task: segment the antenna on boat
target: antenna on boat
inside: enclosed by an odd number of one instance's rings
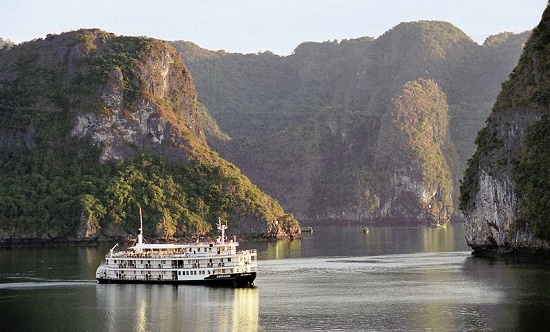
[[[113,252],[115,248],[120,244],[116,243],[110,250],[110,257],[114,256],[113,255]]]
[[[227,225],[222,224],[221,219],[219,216],[219,220],[217,225],[217,229],[221,231],[221,244],[224,244],[225,238],[225,230],[227,227]]]
[[[139,208],[140,226],[139,230],[138,239],[138,245],[142,245],[143,243],[143,230],[142,215],[142,211],[140,206]]]

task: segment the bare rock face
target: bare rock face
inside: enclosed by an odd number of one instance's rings
[[[171,220],[171,237],[178,225],[182,234],[192,229],[187,224],[201,224],[201,229],[193,228],[195,232],[206,232],[210,199],[215,196],[235,198],[243,204],[215,205],[231,218],[242,216],[258,223],[257,231],[280,234],[289,237],[299,233],[298,222],[292,217],[286,217],[280,205],[255,187],[234,165],[222,159],[207,145],[204,132],[205,119],[215,122],[199,104],[191,75],[175,49],[166,42],[149,38],[119,36],[96,29],[85,29],[47,37],[19,45],[8,51],[0,49],[0,154],[4,160],[14,159],[42,188],[37,191],[28,179],[16,179],[25,186],[9,186],[16,189],[24,188],[37,197],[21,193],[20,198],[9,201],[9,208],[2,211],[9,221],[0,227],[0,239],[9,237],[54,239],[63,236],[83,240],[106,236],[123,235],[125,224],[115,217],[125,212],[105,214],[104,204],[112,211],[118,207],[122,211],[135,202],[129,197],[116,208],[109,199],[108,182],[117,176],[113,170],[126,164],[113,161],[150,158],[169,166],[160,170],[154,170],[157,183],[182,169],[178,165],[186,165],[192,160],[207,170],[216,170],[208,177],[225,187],[211,195],[209,189],[182,194],[189,186],[184,180],[196,181],[206,170],[193,169],[162,188],[170,187],[170,199],[160,194],[151,200],[137,192],[136,198],[154,212],[157,231],[164,225],[165,216],[177,215],[179,220]],[[65,204],[58,210],[43,207],[37,202],[44,199],[47,203],[58,202]],[[164,206],[167,201],[178,202],[172,210]],[[88,187],[80,186],[82,177],[89,177]],[[198,198],[196,206],[188,202],[188,197]],[[94,173],[99,169],[108,171],[98,175]],[[139,192],[145,185],[135,184]],[[15,195],[3,193],[5,198]],[[37,232],[26,230],[40,228]],[[278,228],[279,219],[284,223]]]
[[[398,218],[418,221],[431,224],[445,223],[452,213],[453,209],[451,198],[452,188],[451,174],[444,153],[444,145],[448,143],[448,108],[445,95],[434,81],[420,79],[406,83],[403,90],[395,96],[382,118],[377,150],[380,172],[387,177],[386,181],[390,184],[382,197],[380,216],[384,218]]]
[[[59,35],[49,35],[44,39],[19,46],[17,52],[6,53],[0,63],[0,86],[4,85],[5,91],[19,105],[38,112],[59,112],[61,103],[73,118],[71,136],[79,139],[88,138],[91,144],[102,149],[100,161],[119,160],[132,155],[136,147],[149,151],[159,152],[172,161],[186,161],[198,148],[192,144],[207,146],[197,100],[197,96],[191,76],[175,49],[167,43],[159,40],[121,37],[96,29],[69,32]],[[34,135],[35,127],[23,125],[20,119],[14,121],[18,125],[0,129],[0,150],[12,150],[21,146],[31,150],[36,146]],[[13,96],[18,92],[17,84],[36,86],[35,96],[27,99]],[[48,94],[47,88],[61,83],[57,105]],[[33,68],[40,71],[41,75],[23,72],[21,68]],[[49,83],[43,77],[56,77]],[[29,61],[29,65],[20,66],[24,61]]]
[[[138,99],[133,101],[133,107],[128,111],[126,92],[128,81],[124,78],[131,73],[124,73],[117,65],[110,69],[108,79],[100,88],[101,98],[105,106],[104,111],[77,112],[75,123],[71,135],[78,138],[89,137],[92,144],[103,149],[100,158],[102,162],[123,159],[133,153],[134,147],[161,153],[171,160],[185,162],[190,156],[177,151],[182,147],[192,154],[192,148],[182,134],[187,131],[205,144],[203,125],[198,113],[197,98],[190,75],[176,51],[168,44],[155,42],[149,51],[140,56],[140,63],[134,64],[137,69],[133,75],[135,88],[142,89]],[[81,52],[73,51],[78,56]]]
[[[477,191],[463,208],[467,244],[478,254],[505,254],[517,252],[531,252],[550,251],[550,243],[537,238],[533,234],[530,223],[518,224],[523,207],[518,200],[513,177],[513,163],[520,153],[525,137],[525,132],[530,124],[540,119],[540,114],[537,110],[531,109],[522,111],[521,116],[513,112],[493,114],[488,123],[487,132],[491,132],[492,141],[504,143],[495,147],[486,153],[482,153],[473,157],[474,162],[470,162],[470,170],[477,165],[476,180]],[[466,191],[467,178],[461,191]]]
[[[504,84],[485,127],[480,131],[476,140],[477,150],[469,162],[461,187],[460,207],[464,214],[467,244],[479,255],[539,254],[550,254],[550,242],[541,235],[540,228],[549,227],[545,223],[535,226],[536,218],[529,206],[544,204],[541,199],[529,197],[521,190],[520,176],[530,153],[527,138],[534,124],[540,124],[548,115],[550,101],[547,97],[548,85],[550,78],[547,61],[548,55],[548,36],[550,36],[550,9],[547,8],[538,27],[533,32],[525,46],[524,51],[517,66]],[[537,171],[522,174],[523,180],[546,176],[547,169],[542,167]],[[539,138],[545,135],[545,131],[536,133]],[[545,143],[537,141],[529,144],[540,145]],[[537,183],[532,181],[529,190],[533,191],[532,183]]]
[[[513,192],[513,184],[508,177],[499,179],[482,172],[479,182],[479,191],[476,197],[476,208],[470,213],[468,213],[465,224],[466,234],[466,241],[471,246],[488,248],[509,245],[512,239],[513,234],[510,234],[510,230],[515,220],[516,197]]]

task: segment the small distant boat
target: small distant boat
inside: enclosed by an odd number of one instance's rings
[[[302,233],[306,232],[313,233],[313,227],[309,227],[311,226],[307,227],[303,227],[301,228],[301,232],[304,232]]]
[[[225,234],[226,226],[220,220],[216,227],[221,231],[221,235],[216,241],[181,244],[148,244],[143,242],[142,227],[139,229],[138,240],[137,244],[125,250],[114,252],[118,244],[112,248],[96,271],[96,278],[99,283],[140,283],[197,284],[217,286],[252,286],[257,274],[257,253],[255,249],[237,251],[238,242],[230,241],[226,243]],[[141,215],[140,210],[140,224],[142,225]]]
[[[369,228],[367,227],[365,227],[362,229],[362,233],[367,234],[369,233]]]

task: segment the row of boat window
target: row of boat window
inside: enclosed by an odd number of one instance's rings
[[[212,271],[208,270],[208,271],[201,270],[199,271],[178,271],[178,274],[181,275],[206,275],[206,274],[210,275]],[[226,273],[225,269],[222,269],[219,273]]]
[[[136,261],[128,260],[116,260],[116,259],[112,261],[115,264],[124,264],[133,265],[135,268]],[[190,259],[186,262],[189,264],[199,263],[200,260],[196,259],[192,260]],[[173,264],[177,262],[183,264],[183,260],[175,261],[177,260],[173,260],[171,261]],[[166,260],[161,260],[159,264],[166,264]],[[220,258],[218,262],[223,263],[224,262],[224,258]],[[231,262],[232,261],[231,257],[227,257],[227,262]],[[207,263],[214,263],[213,259],[209,259]],[[239,260],[241,261],[245,258],[239,256]],[[144,264],[144,260],[140,260],[140,264]],[[152,264],[149,262],[145,264],[149,266]]]
[[[214,271],[209,270],[207,271],[203,270],[197,271],[178,271],[179,276],[180,275],[201,275],[215,273],[226,273],[226,269],[220,269],[216,270],[212,270]],[[150,271],[140,271],[140,274],[148,276],[148,275],[152,275]],[[124,271],[119,272],[116,272],[116,276],[124,276],[126,275]],[[164,273],[165,276],[166,275],[171,275],[168,273]],[[107,275],[105,271],[104,273],[105,277]],[[164,274],[159,274],[159,275],[163,275]]]
[[[174,254],[195,253],[200,253],[201,251],[205,253],[209,252],[213,252],[214,248],[210,247],[194,247],[192,248],[183,248],[171,250],[151,250],[145,249],[142,253],[147,255],[168,254]],[[233,251],[237,248],[229,247],[217,247],[215,249],[218,254],[222,252]]]

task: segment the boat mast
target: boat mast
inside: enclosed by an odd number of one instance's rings
[[[142,211],[140,206],[139,208],[140,226],[139,230],[138,239],[138,245],[142,245],[143,243],[143,234],[142,236],[143,231],[142,216]]]
[[[221,219],[219,216],[219,221],[217,227],[217,229],[221,231],[221,241],[220,241],[222,245],[224,244],[225,240],[225,230],[227,227],[227,225],[222,224]]]

